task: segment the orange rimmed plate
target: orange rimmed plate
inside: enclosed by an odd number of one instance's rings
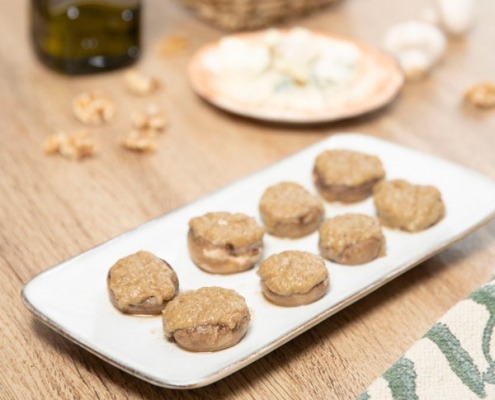
[[[340,96],[336,101],[315,107],[299,107],[293,104],[282,104],[268,100],[260,101],[251,101],[230,91],[225,89],[225,74],[223,68],[224,61],[221,50],[221,40],[227,38],[236,40],[247,45],[263,45],[267,31],[262,31],[234,34],[206,45],[198,51],[190,62],[188,71],[191,84],[196,93],[210,103],[224,110],[243,116],[268,121],[290,123],[320,123],[355,117],[378,109],[388,104],[397,96],[404,83],[404,77],[402,71],[393,57],[365,43],[328,33],[308,31],[315,41],[327,44],[346,44],[353,47],[359,52],[360,56],[355,75],[350,83],[346,85],[344,89],[349,95]],[[289,35],[290,30],[276,30],[281,37]]]

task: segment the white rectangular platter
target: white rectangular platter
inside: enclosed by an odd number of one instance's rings
[[[22,297],[28,309],[50,327],[110,363],[152,384],[170,388],[194,388],[212,383],[251,363],[473,231],[495,216],[495,182],[474,171],[376,138],[355,134],[343,134],[330,137],[264,170],[230,185],[193,203],[148,222],[101,245],[49,269],[35,277],[23,287]],[[278,307],[267,302],[262,296],[256,269],[228,276],[213,275],[201,271],[190,261],[186,241],[189,220],[210,211],[242,212],[259,218],[258,202],[266,187],[284,180],[298,182],[314,193],[311,175],[314,159],[322,151],[333,148],[350,149],[377,155],[382,160],[389,179],[403,178],[413,183],[434,185],[441,191],[446,207],[446,217],[436,225],[420,233],[406,233],[384,228],[387,245],[387,255],[362,266],[349,267],[327,262],[331,284],[328,294],[313,304],[292,308]],[[181,291],[207,286],[220,286],[234,289],[244,296],[252,314],[252,320],[246,337],[234,347],[214,353],[194,353],[182,350],[174,343],[164,339],[160,317],[135,317],[121,314],[109,302],[106,285],[107,271],[118,259],[141,249],[151,251],[171,264],[178,274]],[[302,239],[295,240],[279,239],[266,234],[264,257],[289,249],[303,250],[317,253],[318,234],[314,233]],[[348,212],[375,214],[372,198],[353,205],[325,204],[327,217]]]

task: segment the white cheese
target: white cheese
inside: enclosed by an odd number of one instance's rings
[[[219,81],[223,91],[230,97],[247,103],[285,108],[295,108],[305,110],[318,110],[345,101],[346,91],[355,78],[362,58],[360,50],[357,46],[316,34],[301,28],[294,28],[285,35],[274,29],[267,31],[260,42],[247,41],[231,37],[223,39],[220,44],[220,55],[222,66]]]

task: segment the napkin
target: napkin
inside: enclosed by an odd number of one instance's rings
[[[394,364],[379,378],[373,382],[357,400],[460,400],[495,399],[495,278],[493,280],[476,290],[449,310],[441,319]]]

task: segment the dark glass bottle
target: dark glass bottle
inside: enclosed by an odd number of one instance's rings
[[[33,45],[38,58],[46,65],[58,71],[68,74],[83,74],[111,70],[133,64],[140,56],[140,33],[141,1],[137,0],[31,0],[31,33]]]

